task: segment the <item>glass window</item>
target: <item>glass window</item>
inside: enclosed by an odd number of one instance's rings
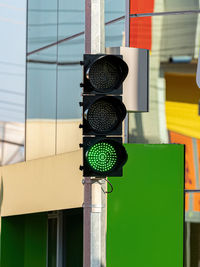
[[[125,1],[115,0],[116,1],[111,0],[107,0],[109,1],[105,1],[105,21],[106,25],[105,29],[106,47],[113,47],[124,46],[125,44]]]
[[[59,0],[59,27],[58,29],[59,39],[66,37],[68,37],[66,41],[63,42],[58,45],[58,92],[57,115],[57,119],[64,120],[72,120],[81,118],[81,110],[79,106],[79,102],[81,101],[81,92],[80,83],[82,80],[82,69],[80,66],[80,62],[83,58],[85,41],[83,32],[85,29],[84,21],[85,17],[84,5],[80,0],[72,2]]]
[[[110,24],[105,27],[106,45],[106,47],[114,47],[125,46],[125,20],[124,18]]]
[[[120,17],[125,16],[125,1],[117,0],[106,0],[105,3],[105,22],[108,22],[112,20],[116,19]]]
[[[19,1],[15,0],[10,0],[0,4],[0,33],[2,37],[0,44],[1,55],[0,66],[0,78],[1,82],[0,91],[0,165],[5,165],[15,163],[24,160],[24,150],[25,128],[25,84],[26,76],[25,72],[26,68],[25,62],[26,46],[26,0]]]
[[[79,267],[83,265],[83,208],[78,208],[76,209],[71,209],[60,211],[52,211],[48,213],[48,242],[47,259],[48,259],[47,263],[47,267],[66,267],[68,266]]]
[[[57,267],[57,218],[51,218],[49,219],[48,220],[48,267]]]
[[[29,0],[28,3],[28,53],[29,53],[35,50],[55,42],[57,41],[57,1],[51,0],[46,1],[34,0]],[[41,59],[41,54],[40,57]]]
[[[81,97],[80,83],[82,79],[82,69],[79,63],[84,52],[84,21],[85,15],[83,1],[76,2],[56,1],[46,1],[42,3],[38,1],[29,0],[28,21],[28,43],[27,72],[27,97],[26,140],[26,158],[30,159],[47,156],[70,151],[77,150],[80,142],[81,132],[78,127],[81,117],[81,110],[79,104]],[[69,143],[69,136],[71,139]]]

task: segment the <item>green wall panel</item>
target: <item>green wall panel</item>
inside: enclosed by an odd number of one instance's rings
[[[1,244],[1,267],[31,267],[35,266],[40,267],[46,267],[46,256],[47,234],[47,213],[38,213],[40,214],[35,214],[15,216],[5,217],[2,218]]]
[[[83,265],[83,208],[80,208],[76,209],[66,210],[64,213],[64,227],[63,231],[64,243],[64,253],[63,266],[66,267],[82,267]]]
[[[1,243],[1,267],[24,267],[24,216],[11,216],[13,217],[2,218]]]
[[[45,213],[39,213],[41,214],[36,214],[26,215],[25,218],[25,231],[24,250],[24,267],[46,267],[47,240],[47,214]]]
[[[138,144],[127,144],[126,147],[128,154],[128,161],[124,168],[124,173],[123,178],[109,178],[114,188],[113,193],[108,195],[107,261],[107,267],[135,266],[144,267],[183,267],[183,261],[184,203],[184,146],[175,144],[152,145]]]

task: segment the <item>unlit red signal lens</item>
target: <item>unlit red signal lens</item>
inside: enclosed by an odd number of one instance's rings
[[[105,91],[116,86],[119,82],[119,76],[120,72],[117,66],[115,65],[111,62],[105,57],[106,58],[100,59],[101,60],[95,62],[91,67],[89,73],[90,82],[95,89],[97,91],[101,91],[99,92]]]
[[[96,92],[102,94],[113,92],[115,90],[119,89],[118,93],[122,93],[122,89],[121,86],[128,73],[128,67],[127,65],[120,56],[110,55],[85,55],[84,62],[85,62],[84,73],[84,82],[85,86],[84,88],[84,92],[90,92],[94,90]],[[93,57],[93,61],[89,57]]]

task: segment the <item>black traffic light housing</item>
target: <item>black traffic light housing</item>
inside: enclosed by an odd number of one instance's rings
[[[83,165],[81,169],[83,169],[83,176],[88,177],[104,178],[107,176],[122,176],[122,168],[127,160],[127,154],[122,142],[122,124],[127,112],[122,100],[123,87],[122,85],[128,73],[128,66],[123,60],[121,55],[89,54],[85,54],[81,65],[83,65],[83,83],[81,83],[81,87],[83,87],[83,100],[82,104],[83,112],[83,121],[81,126],[83,133]]]

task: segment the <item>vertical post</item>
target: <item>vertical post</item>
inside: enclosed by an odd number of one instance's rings
[[[84,178],[84,267],[105,267],[105,239],[106,215],[106,211],[105,207],[106,203],[106,194],[103,194],[102,189],[102,185],[105,189],[105,183],[100,179],[93,179],[90,177]],[[94,54],[99,53],[105,53],[105,33],[104,10],[104,0],[85,0],[85,52]]]
[[[105,53],[105,31],[104,12],[104,0],[91,0],[91,53]]]
[[[85,0],[85,53],[86,53],[90,54],[91,52],[91,1],[93,0]]]
[[[192,223],[188,222],[186,224],[186,267],[190,267],[191,265],[191,257],[190,253],[191,247],[190,241],[191,235],[191,224]]]
[[[128,47],[129,47],[130,43],[130,15],[129,17],[130,13],[130,0],[126,0],[125,20],[125,46]]]
[[[104,53],[105,51],[105,32],[104,11],[104,0],[85,0],[85,53]]]
[[[83,206],[84,210],[84,214],[83,218],[84,222],[83,237],[84,241],[83,242],[83,267],[89,267],[91,266],[90,255],[90,240],[91,218],[90,219],[91,211],[91,180],[89,177],[85,177],[83,181],[84,187],[84,204]]]
[[[56,266],[58,267],[62,267],[63,265],[63,211],[58,211],[57,218],[57,264]]]
[[[129,47],[130,43],[130,15],[129,17],[130,13],[130,0],[126,0],[125,21],[125,46],[128,47]],[[124,122],[124,142],[127,143],[128,143],[129,127],[129,114],[128,111],[125,119]]]

